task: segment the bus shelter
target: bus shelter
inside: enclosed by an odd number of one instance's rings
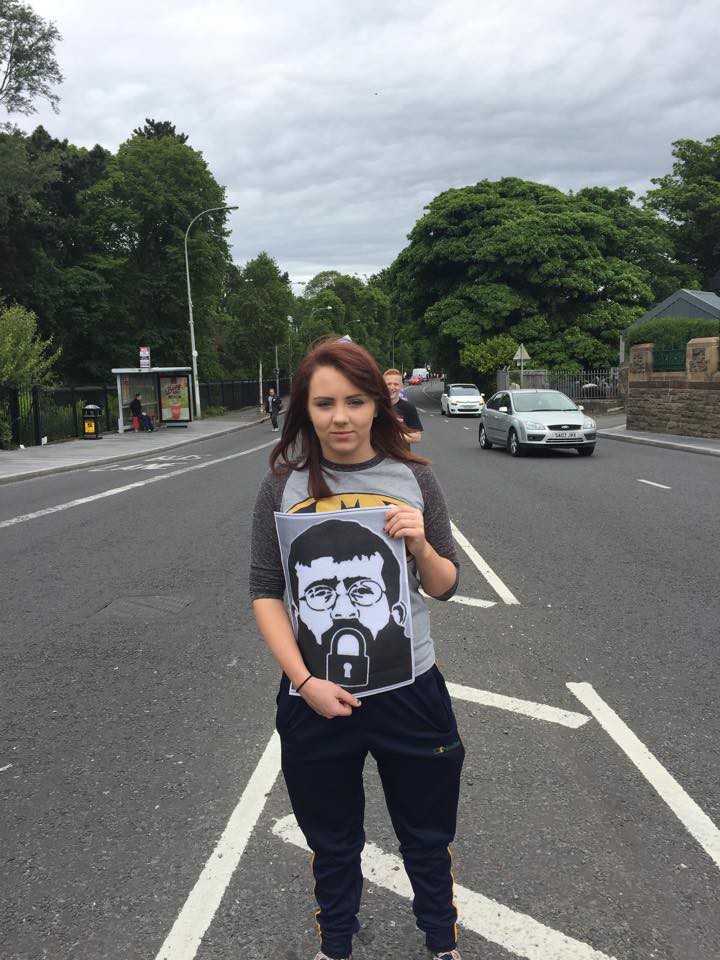
[[[116,378],[118,401],[118,433],[132,429],[132,416],[130,412],[130,404],[137,393],[141,395],[144,409],[157,425],[177,427],[185,427],[193,420],[193,397],[192,374],[190,367],[151,367],[147,369],[135,368],[113,368],[111,372]]]

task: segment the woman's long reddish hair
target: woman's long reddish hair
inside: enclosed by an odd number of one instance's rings
[[[304,358],[294,376],[292,390],[280,440],[270,455],[270,466],[272,471],[279,474],[298,469],[309,469],[309,494],[318,499],[333,495],[323,473],[321,446],[309,416],[309,385],[313,374],[320,367],[333,367],[346,377],[357,389],[375,401],[377,413],[371,428],[371,445],[375,453],[393,459],[406,462],[429,463],[429,459],[413,453],[409,448],[404,426],[394,413],[388,391],[376,361],[366,349],[353,342],[334,337],[322,341],[313,346]]]

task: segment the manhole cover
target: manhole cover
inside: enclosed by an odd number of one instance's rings
[[[179,613],[189,605],[191,600],[185,597],[163,596],[126,596],[117,598],[98,611],[98,615],[109,615],[127,617],[146,617],[154,615],[175,614]]]

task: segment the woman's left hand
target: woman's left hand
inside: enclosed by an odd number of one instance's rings
[[[385,517],[385,532],[392,538],[404,538],[408,551],[416,557],[424,552],[428,545],[425,535],[424,520],[422,512],[408,505],[398,505],[390,508]]]

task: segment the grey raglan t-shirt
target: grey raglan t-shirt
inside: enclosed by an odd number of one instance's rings
[[[269,598],[284,599],[285,584],[274,518],[274,512],[311,513],[404,503],[423,511],[426,538],[439,555],[451,560],[459,571],[459,565],[446,504],[442,491],[430,467],[424,464],[391,460],[379,456],[365,463],[349,465],[324,464],[325,475],[333,496],[320,500],[313,498],[308,489],[308,472],[302,469],[279,476],[269,471],[261,485],[255,505],[252,530],[250,577],[251,600]],[[416,676],[422,674],[434,664],[435,654],[426,603],[419,591],[420,583],[414,561],[409,557],[408,570],[413,628],[413,645]],[[457,587],[457,576],[455,584],[441,599],[450,599]]]

